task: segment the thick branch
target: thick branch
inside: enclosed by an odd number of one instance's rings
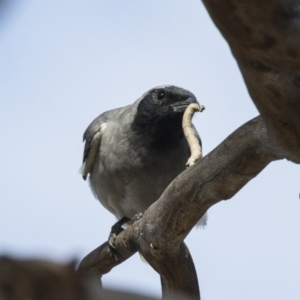
[[[300,41],[300,0],[270,0],[266,1],[256,0],[202,0],[215,23],[228,42],[240,68],[249,92],[253,100],[269,128],[275,136],[279,145],[284,151],[287,159],[299,163],[300,159]]]
[[[239,128],[224,141],[212,152],[200,160],[196,164],[179,175],[169,186],[160,198],[145,212],[144,217],[136,222],[116,237],[116,246],[120,263],[139,250],[156,271],[162,276],[163,280],[169,291],[186,293],[197,297],[198,286],[196,277],[190,276],[194,273],[191,256],[183,243],[184,239],[196,223],[207,210],[211,206],[220,201],[229,199],[235,194],[249,181],[253,178],[272,161],[283,158],[282,154],[275,141],[269,134],[264,122],[261,117],[257,117]],[[118,264],[109,257],[107,243],[90,253],[80,264],[79,270],[84,277],[100,276]]]
[[[179,251],[184,239],[196,223],[209,207],[222,200],[230,199],[235,194],[249,181],[253,178],[272,161],[282,157],[274,139],[270,137],[262,119],[257,117],[241,127],[232,134],[211,153],[197,162],[194,166],[178,176],[166,190],[158,201],[149,208],[140,223],[141,236],[140,241],[140,249],[146,259],[161,276],[168,282],[170,287],[179,287],[180,292],[192,288],[189,284],[189,271],[182,265],[174,265],[174,261],[182,260]],[[172,264],[165,263],[171,260]],[[171,275],[176,273],[176,278]]]

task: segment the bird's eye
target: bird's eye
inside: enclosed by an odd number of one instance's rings
[[[157,95],[157,99],[160,100],[162,100],[165,96],[165,92],[163,91],[158,91]]]

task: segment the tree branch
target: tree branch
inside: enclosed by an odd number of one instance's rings
[[[293,162],[300,163],[300,60],[300,0],[270,0],[266,1],[256,0],[202,0],[215,23],[229,44],[242,73],[250,95],[269,128],[276,138],[279,145],[285,152],[285,157]]]
[[[181,173],[169,186],[158,200],[145,212],[144,216],[117,236],[116,241],[116,246],[120,263],[128,258],[138,250],[161,276],[169,296],[175,298],[175,294],[182,293],[199,298],[199,292],[196,274],[192,259],[183,241],[186,236],[197,222],[210,207],[220,201],[229,199],[238,192],[241,188],[261,171],[272,161],[283,158],[283,155],[274,138],[270,135],[262,118],[257,117],[239,128],[222,142],[218,147],[205,157],[196,162],[194,166]],[[118,264],[109,256],[107,242],[85,257],[77,270],[86,278],[100,276],[106,273]]]

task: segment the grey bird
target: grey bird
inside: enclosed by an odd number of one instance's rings
[[[83,136],[85,143],[82,169],[82,174],[84,181],[89,176],[91,190],[95,196],[107,210],[114,214],[119,221],[116,226],[122,225],[139,213],[144,213],[147,208],[160,197],[163,192],[176,176],[186,169],[186,162],[191,154],[182,129],[182,119],[184,111],[190,103],[198,103],[195,96],[187,90],[171,85],[166,85],[153,88],[148,91],[132,104],[127,106],[105,112],[96,118],[88,127]],[[198,223],[198,225],[206,225],[206,216],[205,214]]]

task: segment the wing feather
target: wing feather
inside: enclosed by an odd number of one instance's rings
[[[83,162],[81,170],[81,173],[84,180],[86,180],[87,176],[91,172],[95,162],[97,154],[99,153],[99,149],[102,135],[105,128],[106,128],[106,124],[105,122],[99,123],[101,122],[94,122],[98,120],[97,119],[89,126],[84,134],[84,138],[85,144],[83,156]]]
[[[91,171],[93,167],[96,157],[96,156],[98,152],[101,139],[101,132],[97,132],[94,136],[91,142],[89,143],[86,141],[84,152],[84,158],[82,168],[82,176],[85,181],[87,177],[87,176]]]

